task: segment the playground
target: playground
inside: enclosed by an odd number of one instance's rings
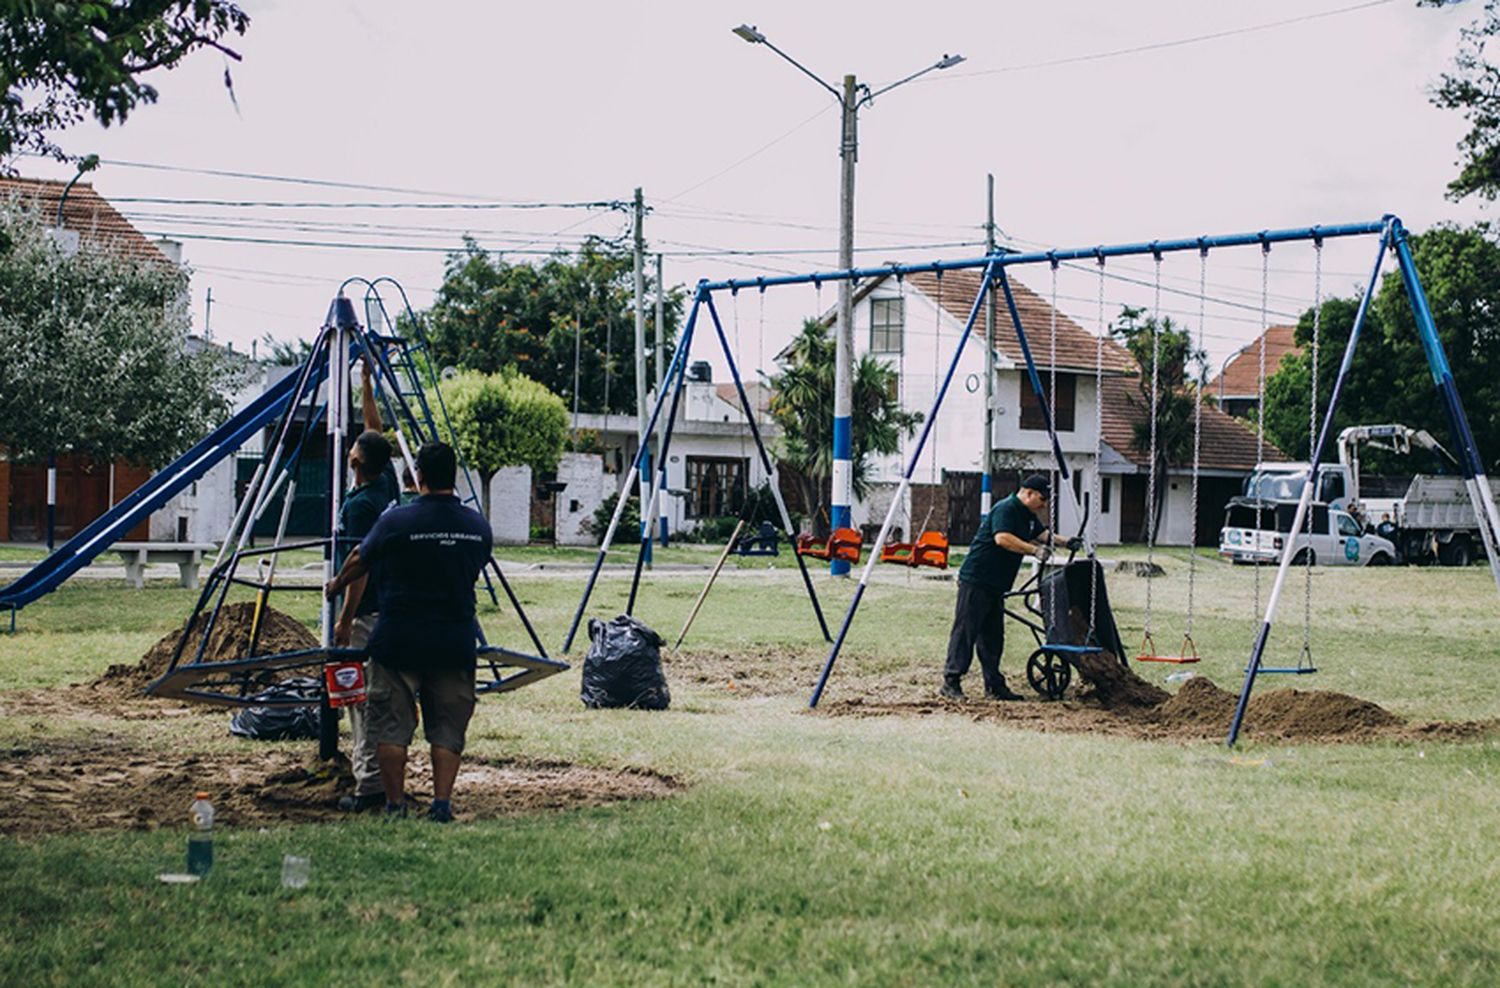
[[[333,790],[311,775],[309,742],[242,742],[227,735],[227,710],[133,696],[109,688],[179,624],[194,595],[163,578],[139,592],[116,580],[75,580],[30,608],[15,640],[34,660],[0,669],[0,739],[4,744],[4,920],[15,933],[0,955],[5,981],[78,982],[106,954],[115,980],[190,977],[308,982],[391,973],[382,953],[344,952],[351,930],[375,930],[416,979],[424,957],[440,952],[456,975],[488,980],[839,980],[849,968],[876,982],[916,968],[953,980],[1236,981],[1248,964],[1270,979],[1312,984],[1346,981],[1482,981],[1495,966],[1492,854],[1500,687],[1489,672],[1493,587],[1484,568],[1316,572],[1314,646],[1322,671],[1289,685],[1360,698],[1362,720],[1331,720],[1291,741],[1252,705],[1239,747],[1224,749],[1222,707],[1198,733],[1168,730],[1071,695],[1061,702],[939,704],[933,701],[954,584],[887,570],[868,590],[871,619],[852,630],[845,661],[816,713],[805,708],[826,648],[806,622],[767,618],[805,608],[795,570],[730,562],[681,651],[663,660],[676,702],[666,713],[581,710],[571,675],[481,702],[472,736],[474,786],[463,785],[458,829],[342,818],[327,809]],[[1254,630],[1245,597],[1252,571],[1200,558],[1200,677],[1168,685],[1173,667],[1135,667],[1149,685],[1201,702],[1204,680],[1235,685]],[[196,786],[222,791],[227,821],[212,882],[189,890],[157,885],[153,875],[180,864],[180,810]],[[526,563],[510,572],[543,640],[558,641],[576,604],[578,578],[527,578]],[[656,580],[637,613],[669,631],[685,620],[714,552],[681,548],[700,568]],[[1147,580],[1118,573],[1109,586],[1123,635],[1140,629]],[[1186,558],[1163,549],[1152,593],[1170,609],[1186,600]],[[299,893],[276,888],[284,853],[311,855],[314,881]],[[600,578],[601,607],[623,608],[630,570],[624,554]],[[311,635],[316,610],[306,596],[289,606],[292,620]],[[1003,667],[1013,674],[1032,644],[1012,633]],[[851,586],[819,578],[830,607],[848,603]],[[504,610],[484,604],[486,627],[504,627]]]

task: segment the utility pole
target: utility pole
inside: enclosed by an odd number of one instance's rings
[[[985,402],[983,456],[981,467],[981,514],[987,516],[992,508],[992,473],[994,461],[994,385],[996,370],[995,366],[996,302],[993,292],[987,292],[987,300],[985,326],[985,371],[984,398]],[[987,204],[986,241],[987,255],[993,255],[997,251],[996,230],[994,214],[994,177],[991,172],[987,177]]]
[[[639,503],[642,510],[647,506],[652,474],[649,444],[650,437],[647,433],[645,312],[644,307],[644,249],[643,226],[644,206],[642,189],[638,186],[634,192],[633,216],[634,318],[634,364],[637,416],[638,443],[642,450],[639,467],[638,483]],[[650,519],[641,517],[639,534],[645,563],[649,566],[652,560],[650,529]]]
[[[656,292],[655,299],[655,383],[658,396],[663,392],[665,374],[665,344],[663,259],[662,254],[656,253],[655,258]],[[662,547],[668,544],[668,510],[665,492],[667,484],[667,465],[664,460],[659,463],[659,483],[662,493],[658,496],[659,510],[659,536]],[[658,425],[657,452],[660,457],[661,437],[665,436],[666,422],[661,420]]]
[[[847,278],[838,282],[838,322],[835,341],[835,381],[830,525],[832,529],[851,526],[852,514],[852,394],[853,334],[852,285]],[[855,167],[857,159],[857,116],[858,102],[856,76],[848,74],[843,77],[841,137],[840,144],[841,170],[839,267],[846,270],[853,267]],[[851,567],[847,561],[835,559],[830,563],[830,574],[848,576]]]
[[[211,314],[213,302],[212,289],[210,285],[206,292],[205,303],[205,318],[203,338],[207,342],[212,341],[211,320]]]

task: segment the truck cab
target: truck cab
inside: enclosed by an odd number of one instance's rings
[[[1244,495],[1246,499],[1273,502],[1295,502],[1299,500],[1310,471],[1310,464],[1306,462],[1265,462],[1258,465],[1245,484]],[[1313,501],[1338,510],[1348,510],[1353,491],[1348,466],[1336,463],[1320,464],[1318,472],[1318,486],[1314,493]]]
[[[1295,534],[1291,532],[1296,504],[1237,498],[1230,503],[1221,535],[1220,556],[1237,563],[1278,563],[1289,539],[1293,540],[1293,561],[1307,562],[1310,554],[1312,564],[1342,566],[1389,565],[1398,559],[1394,543],[1367,530],[1348,512],[1322,504],[1311,505],[1311,531],[1306,523]]]

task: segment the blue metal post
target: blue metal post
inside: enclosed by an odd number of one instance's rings
[[[1016,302],[1005,271],[1000,268],[999,278],[1007,306],[1023,355],[1034,394],[1038,396],[1040,409],[1062,480],[1067,481],[1069,477],[1066,463],[1062,455],[1059,441],[1052,421],[1046,394],[1043,389],[1040,378],[1022,323]]]
[[[639,509],[642,519],[642,528],[638,552],[627,600],[626,615],[633,615],[634,608],[644,563],[649,555],[650,547],[649,530],[645,526],[655,507],[655,500],[666,493],[663,489],[651,491],[649,499],[643,496]],[[684,360],[672,390],[672,396],[661,441],[661,456],[664,461],[668,457],[681,398],[686,384],[686,361]],[[650,435],[655,425],[645,430],[645,435]],[[684,338],[684,348],[690,345],[690,339]],[[706,300],[711,309],[712,303],[711,297]],[[649,455],[642,446],[641,454]]]
[[[852,516],[852,505],[847,501],[843,501],[841,492],[849,490],[852,473],[852,416],[837,416],[833,419],[831,488],[833,500],[830,511],[830,526],[833,531],[851,526]],[[846,576],[850,571],[850,565],[846,560],[832,559],[829,571],[834,576]]]
[[[685,362],[690,346],[700,308],[707,295],[704,283],[700,282],[687,318],[683,334],[667,373],[662,393],[658,394],[647,428],[648,433],[654,430],[666,397],[666,391],[677,387],[676,378],[685,374]],[[596,583],[611,541],[623,511],[627,496],[628,486],[621,491],[613,518],[602,539],[599,551],[562,647],[564,655],[570,651],[583,615]],[[632,462],[630,473],[634,474],[638,467],[640,452],[638,448],[636,462]]]
[[[1383,231],[1366,290],[1360,302],[1329,401],[1316,446],[1311,452],[1309,480],[1304,486],[1290,532],[1301,532],[1312,498],[1315,478],[1333,426],[1335,414],[1349,376],[1357,344],[1371,303],[1378,287],[1381,266],[1392,237],[1392,230],[1397,222],[1392,218]],[[1279,598],[1296,549],[1295,539],[1287,538],[1265,615],[1255,640],[1240,694],[1226,740],[1228,746],[1235,745],[1256,678],[1259,673]]]
[[[1461,450],[1459,460],[1493,578],[1500,589],[1500,546],[1495,545],[1500,533],[1500,516],[1483,462],[1475,441],[1411,254],[1406,230],[1398,221],[1394,221],[1395,248],[1408,297],[1413,310],[1417,327],[1448,421],[1452,440]]]
[[[917,467],[939,411],[962,357],[980,310],[991,284],[998,255],[985,267],[981,284],[962,332],[957,342],[945,376],[935,396],[896,493],[891,500],[886,516],[863,570],[856,590],[809,701],[808,708],[815,708],[821,697],[860,603],[874,567],[878,561],[885,541]]]
[[[653,563],[652,542],[652,519],[646,516],[648,494],[652,489],[652,460],[650,448],[650,440],[651,432],[647,432],[640,437],[640,446],[639,485],[642,517],[640,521],[638,538],[641,542],[641,553],[644,563],[649,566]]]

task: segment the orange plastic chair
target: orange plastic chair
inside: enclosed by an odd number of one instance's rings
[[[1161,655],[1155,654],[1156,648],[1150,633],[1146,633],[1143,638],[1141,649],[1135,657],[1136,661],[1145,662],[1154,662],[1174,664],[1188,664],[1195,663],[1200,661],[1195,644],[1190,636],[1185,634],[1181,651],[1178,655]]]
[[[811,535],[798,535],[796,550],[799,555],[826,560],[842,560],[857,564],[862,548],[862,535],[856,530],[848,528],[838,528],[825,540]]]

